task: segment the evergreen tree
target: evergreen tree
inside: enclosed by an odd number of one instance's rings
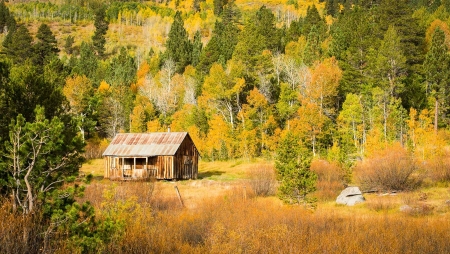
[[[10,87],[10,67],[5,61],[0,61],[0,112],[2,112],[2,116],[0,119],[0,140],[6,140],[8,136],[8,130],[11,119],[12,118],[8,118],[6,112],[10,111],[9,107],[8,102],[10,94],[8,94]],[[1,176],[0,174],[0,179],[5,179]],[[0,151],[2,148],[0,145]],[[1,188],[0,191],[1,193]]]
[[[39,66],[43,66],[45,63],[47,58],[49,59],[53,57],[56,57],[59,50],[57,47],[57,42],[55,37],[47,24],[42,24],[39,28],[36,35],[37,41],[33,46],[34,55],[33,59],[33,63]]]
[[[447,104],[449,92],[450,74],[448,71],[450,67],[450,59],[447,46],[445,42],[445,34],[440,28],[436,28],[433,35],[430,50],[427,52],[424,67],[426,77],[427,91],[431,93],[435,100],[435,119],[434,127],[437,132],[438,126],[439,113],[445,110],[448,105]]]
[[[315,200],[311,198],[307,197],[307,195],[316,190],[315,183],[316,185],[317,175],[310,170],[310,166],[312,157],[308,149],[303,148],[300,144],[300,140],[290,132],[288,132],[285,137],[281,140],[277,149],[277,155],[275,165],[277,172],[277,178],[280,182],[279,191],[279,196],[284,202],[292,204],[312,204]]]
[[[180,11],[177,11],[174,18],[174,21],[169,32],[167,41],[166,42],[166,50],[163,55],[162,62],[164,62],[169,59],[173,60],[176,64],[176,70],[178,73],[182,73],[185,67],[191,63],[192,59],[192,46],[189,40],[187,32],[184,27],[184,23]]]
[[[74,37],[70,35],[68,36],[67,36],[65,40],[64,49],[67,54],[72,54],[73,52]]]
[[[304,63],[309,66],[311,66],[315,61],[320,60],[321,54],[320,44],[321,42],[319,33],[316,28],[317,27],[313,26],[310,31],[308,35],[307,41],[304,58]]]
[[[425,30],[419,24],[419,20],[413,16],[413,10],[409,5],[407,0],[382,0],[379,8],[376,9],[380,27],[379,31],[375,30],[374,29],[373,34],[377,33],[379,38],[382,39],[385,33],[391,25],[395,27],[400,37],[401,49],[405,56],[407,56],[406,62],[407,66],[408,76],[421,71],[421,66],[424,60]]]
[[[225,65],[227,60],[231,59],[235,48],[238,42],[239,27],[238,27],[240,19],[240,11],[234,3],[226,5],[222,15],[222,21],[216,21],[213,32],[212,33],[212,37],[208,44],[205,47],[200,58],[200,62],[197,67],[201,73],[208,73],[211,67],[214,62],[218,62]]]
[[[94,36],[93,34],[92,40],[94,48],[98,56],[103,57],[104,55],[106,39],[105,36],[107,32],[109,25],[109,21],[107,21],[106,16],[106,8],[107,7],[103,6],[96,10],[94,23],[95,29]]]
[[[26,26],[21,24],[15,31],[10,31],[7,37],[10,36],[10,39],[5,39],[3,44],[4,48],[4,52],[6,53],[7,57],[11,59],[15,64],[22,64],[33,55],[32,38]]]
[[[370,63],[374,65],[373,71],[377,80],[376,83],[380,84],[382,89],[390,95],[398,98],[398,96],[402,91],[404,87],[403,86],[402,80],[406,75],[406,58],[403,54],[401,44],[400,37],[394,27],[390,26],[385,35],[377,52],[376,58]]]
[[[257,33],[264,37],[264,47],[272,51],[273,52],[277,52],[281,51],[281,38],[280,33],[277,29],[275,25],[275,17],[271,10],[265,7],[267,6],[263,6],[256,12],[256,17],[254,22]]]
[[[201,55],[203,47],[203,44],[201,40],[201,32],[199,31],[197,31],[194,36],[193,46],[192,55],[192,64],[193,66],[197,66],[200,60]]]
[[[134,58],[130,56],[123,46],[120,50],[120,54],[112,59],[111,60],[107,69],[105,80],[106,80],[108,84],[115,86],[120,86],[129,87],[135,80],[137,71],[135,62]]]
[[[340,83],[339,90],[339,96],[342,103],[348,93],[352,93],[359,94],[365,85],[370,83],[368,79],[370,77],[368,68],[369,54],[372,48],[377,48],[379,42],[377,38],[373,38],[376,33],[378,27],[367,17],[374,17],[371,11],[358,6],[355,6],[352,10],[346,11],[344,15],[339,15],[339,21],[332,28],[331,33],[333,40],[330,46],[329,54],[336,57],[339,62],[340,67],[343,71],[343,77]]]
[[[298,41],[298,38],[302,35],[302,31],[303,23],[301,20],[295,20],[291,22],[290,26],[286,29],[286,33],[285,37],[286,43],[293,41]]]
[[[73,55],[71,59],[74,59],[75,66],[73,66],[72,71],[72,73],[77,74],[81,76],[84,75],[86,76],[94,82],[97,81],[97,70],[99,65],[99,61],[95,55],[93,49],[93,45],[89,44],[85,42],[82,42],[80,49],[80,56],[78,59],[75,57]]]
[[[307,8],[307,13],[303,21],[302,31],[302,35],[308,35],[313,27],[315,26],[321,37],[323,38],[325,33],[326,33],[326,25],[325,21],[320,15],[314,3],[312,6]]]
[[[250,22],[246,24],[245,28],[241,31],[238,38],[238,42],[233,53],[233,60],[242,63],[246,70],[248,75],[256,76],[256,71],[261,68],[258,68],[259,62],[263,58],[262,51],[266,48],[265,41],[265,37],[258,33],[258,30],[253,20],[250,20]]]
[[[337,0],[329,0],[325,2],[325,9],[327,14],[331,16],[335,16],[339,11],[339,4]]]
[[[16,26],[16,22],[13,16],[8,9],[5,4],[5,1],[1,1],[0,4],[0,33],[8,32],[11,31],[15,30]]]
[[[228,2],[227,0],[213,0],[214,13],[216,16],[220,16],[222,14],[224,7]]]
[[[25,118],[20,114],[12,122],[10,126],[10,137],[6,145],[6,153],[2,154],[7,158],[4,162],[5,167],[0,168],[7,171],[8,177],[7,187],[12,197],[14,197],[13,202],[15,208],[22,210],[24,214],[28,214],[32,213],[40,207],[45,201],[47,194],[56,188],[60,187],[71,177],[76,176],[83,160],[82,151],[83,143],[72,126],[68,125],[55,116],[50,122],[45,116],[43,108],[37,107],[35,113],[35,120],[31,122],[26,123]],[[72,128],[72,132],[67,130]]]
[[[34,113],[34,109],[39,105],[45,108],[45,118],[50,119],[63,113],[66,100],[58,84],[46,82],[39,68],[28,61],[24,64],[11,67],[10,77],[9,75],[10,81],[7,85],[6,93],[8,110],[3,113],[3,117],[8,118],[11,122],[18,114],[22,114],[27,122],[33,121],[35,117]]]

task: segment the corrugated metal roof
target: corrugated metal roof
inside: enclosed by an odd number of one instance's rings
[[[134,156],[138,157],[141,156],[145,157],[162,155],[163,156],[173,156],[187,135],[187,132],[160,132],[156,133],[119,133],[114,138],[103,154],[103,156]]]

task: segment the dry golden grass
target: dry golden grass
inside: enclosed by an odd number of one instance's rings
[[[114,182],[104,179],[96,179],[86,188],[84,200],[88,200],[96,207],[97,218],[102,219],[111,209],[115,211],[113,219],[125,222],[123,231],[112,243],[105,246],[105,252],[116,253],[300,253],[450,253],[450,243],[446,237],[450,228],[450,211],[449,207],[450,191],[449,187],[438,187],[426,188],[412,192],[401,192],[394,195],[385,195],[381,193],[365,194],[367,202],[351,207],[337,205],[332,201],[319,201],[317,209],[313,211],[300,206],[287,206],[274,196],[261,198],[252,194],[248,187],[247,175],[238,171],[250,173],[255,167],[267,165],[265,161],[248,162],[239,160],[232,162],[202,162],[199,168],[204,177],[198,180],[142,182]],[[0,245],[11,250],[16,246],[24,251],[24,246],[20,244],[21,232],[20,228],[25,224],[32,228],[37,225],[9,214],[7,209],[1,209],[0,215],[8,221],[0,221]],[[91,164],[83,166],[83,172],[96,171],[95,166],[102,168],[101,160],[93,160]],[[408,205],[415,209],[410,212],[399,212],[402,205]],[[179,188],[185,207],[180,204],[174,186]],[[35,241],[40,240],[37,233]]]
[[[89,160],[83,164],[80,170],[80,171],[86,175],[88,174],[92,174],[95,177],[103,177],[104,175],[105,166],[104,162],[105,163],[103,159],[92,159],[94,160]]]

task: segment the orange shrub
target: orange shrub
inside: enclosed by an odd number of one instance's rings
[[[435,156],[434,158],[427,161],[424,164],[427,171],[428,175],[432,180],[441,182],[450,181],[450,152],[448,151],[443,151],[442,153]]]
[[[372,155],[356,165],[355,170],[356,177],[363,187],[365,189],[374,189],[380,191],[405,190],[415,188],[420,181],[420,175],[418,171],[418,165],[416,161],[408,151],[399,144],[393,144],[380,151],[376,152]]]
[[[256,196],[267,196],[274,195],[276,191],[275,169],[273,165],[265,164],[267,165],[259,165],[252,168],[249,173],[250,179],[251,177],[249,184],[251,188]]]
[[[320,200],[334,200],[344,188],[344,173],[343,169],[339,167],[336,163],[331,163],[325,160],[319,160],[314,160],[311,164],[311,170],[317,174],[318,178],[316,188],[317,186],[317,190],[314,195]]]

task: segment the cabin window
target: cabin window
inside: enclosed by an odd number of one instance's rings
[[[136,158],[136,169],[143,169],[146,164],[146,159],[144,158]]]

